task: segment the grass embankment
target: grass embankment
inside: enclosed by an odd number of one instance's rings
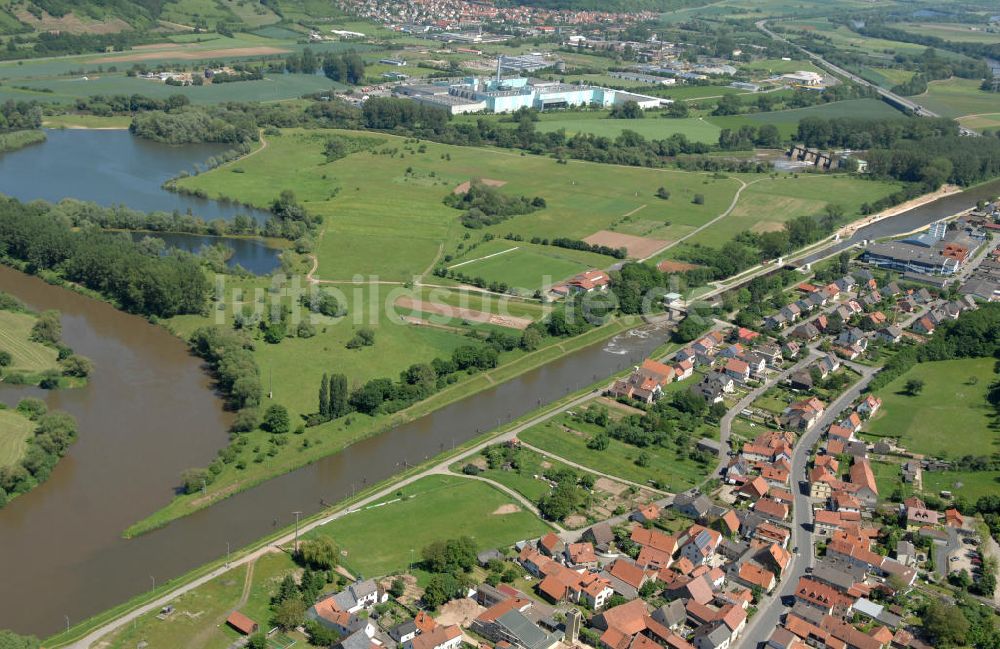
[[[405,479],[419,474],[448,458],[459,458],[481,443],[509,431],[538,416],[564,409],[568,403],[607,384],[610,379],[603,379],[584,388],[513,420],[500,428],[486,432],[457,446],[453,449],[423,462],[385,480],[360,491],[352,498],[345,499],[328,510],[320,512],[300,522],[303,527],[329,516],[332,511],[342,510],[372,495],[386,490]],[[198,567],[183,575],[160,584],[155,589],[136,596],[114,608],[104,611],[73,626],[69,629],[46,639],[45,646],[56,649],[78,641],[95,630],[120,618],[128,613],[224,566],[224,557]],[[229,558],[234,563],[259,549],[269,545],[292,532],[292,525],[278,530],[248,546],[234,551]],[[671,345],[663,345],[656,353],[664,353]]]
[[[53,386],[61,388],[78,387],[85,383],[87,379],[61,375],[63,369],[58,360],[59,354],[55,346],[38,342],[32,339],[32,329],[39,317],[30,311],[13,311],[0,309],[0,352],[8,352],[11,356],[10,364],[0,369],[0,381],[20,385],[37,385],[46,378],[55,379]]]
[[[28,441],[32,438],[35,426],[29,419],[17,411],[12,409],[0,408],[0,467],[10,466],[20,461],[27,450]]]
[[[131,116],[102,116],[82,114],[68,113],[67,114],[47,116],[43,119],[43,127],[48,128],[113,130],[127,130],[131,124],[132,120]]]
[[[268,480],[342,450],[351,444],[421,417],[433,411],[536,368],[569,353],[600,342],[627,329],[634,321],[617,319],[576,338],[554,341],[532,353],[523,353],[497,368],[462,380],[398,413],[374,417],[352,414],[350,425],[343,419],[307,429],[302,435],[291,435],[293,442],[281,447],[276,455],[261,463],[253,462],[253,447],[265,445],[272,435],[259,431],[243,434],[250,440],[240,452],[247,469],[240,470],[230,463],[208,488],[207,495],[198,494],[177,496],[171,503],[125,530],[124,537],[133,537],[163,526],[172,520],[205,508],[216,502]],[[286,385],[275,392],[275,400],[293,403],[299,397],[304,404],[314,397],[318,384],[304,384],[302,377],[305,369],[316,365],[315,350],[302,349],[291,359],[279,352],[283,343],[265,352],[274,362],[275,385]],[[330,367],[315,368],[317,376]],[[287,364],[278,365],[277,361],[283,358]],[[307,439],[310,446],[302,448]],[[335,371],[343,371],[334,364]]]
[[[24,130],[5,133],[0,133],[0,153],[11,152],[28,146],[33,144],[45,142],[46,138],[44,131],[40,130]]]

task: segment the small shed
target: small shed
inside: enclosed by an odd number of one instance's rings
[[[259,625],[255,622],[245,615],[238,611],[233,611],[227,618],[226,623],[235,630],[244,635],[250,635],[259,631]]]

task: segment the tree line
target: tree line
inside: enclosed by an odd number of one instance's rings
[[[196,258],[188,254],[147,255],[127,235],[113,236],[97,231],[74,231],[67,220],[55,218],[51,205],[41,202],[23,204],[16,199],[0,197],[0,248],[7,263],[13,262],[28,272],[50,271],[67,281],[76,282],[107,297],[127,312],[164,318],[182,314],[199,313],[205,308],[210,284]]]
[[[41,105],[34,101],[18,101],[8,100],[0,104],[0,133],[22,130],[38,129],[41,125],[42,119],[42,110]]]
[[[34,398],[25,398],[18,403],[17,410],[20,414],[34,423],[34,432],[29,440],[27,450],[23,457],[13,464],[0,467],[0,507],[4,506],[11,498],[29,491],[46,480],[56,464],[76,438],[77,426],[75,419],[67,413],[59,411],[49,412],[44,402]]]

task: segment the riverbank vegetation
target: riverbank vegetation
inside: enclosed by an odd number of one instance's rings
[[[0,198],[0,247],[7,262],[32,273],[49,272],[64,280],[80,284],[105,296],[125,311],[156,317],[169,317],[180,314],[202,312],[207,302],[209,282],[194,256],[177,254],[152,255],[144,254],[136,243],[126,236],[114,237],[98,232],[75,232],[66,221],[53,218],[51,206],[37,202],[27,205],[14,199]]]
[[[4,133],[0,133],[0,153],[5,153],[14,151],[35,144],[43,142],[47,139],[44,132],[40,130],[22,130]]]
[[[42,400],[27,398],[18,403],[16,414],[0,410],[0,508],[17,495],[26,493],[46,480],[56,464],[76,438],[77,431],[75,418],[61,411],[48,412]]]
[[[88,359],[75,353],[61,341],[60,313],[56,311],[48,311],[38,314],[29,310],[15,298],[0,292],[0,382],[12,385],[37,385],[45,389],[68,387],[77,387],[84,384],[93,367]]]

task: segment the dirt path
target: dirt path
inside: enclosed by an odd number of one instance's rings
[[[256,556],[248,565],[241,596],[236,606],[237,610],[245,606],[249,598],[253,583],[254,570],[257,559]]]
[[[718,216],[700,226],[691,232],[671,242],[639,261],[644,262],[651,258],[656,256],[691,237],[692,237],[726,217],[735,209],[742,193],[746,188],[762,179],[754,180],[748,183],[740,179],[734,178],[739,182],[741,186],[736,192],[730,204],[726,210]]]
[[[547,457],[574,468],[617,482],[625,484],[666,496],[672,495],[671,492],[661,490],[617,476],[601,472],[589,467],[573,462],[550,452],[531,445],[521,440],[521,445],[526,448]]]

